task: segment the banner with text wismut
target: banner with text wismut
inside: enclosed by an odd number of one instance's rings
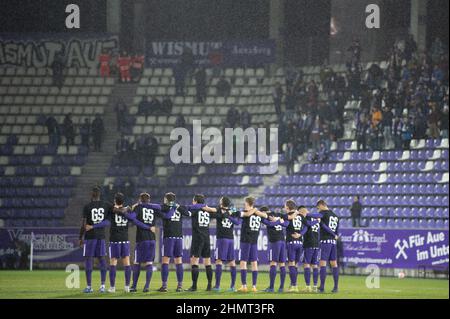
[[[191,51],[196,65],[202,65],[209,66],[213,65],[232,66],[261,66],[275,62],[275,41],[270,40],[248,41],[229,41],[225,42],[219,41],[192,41],[188,42],[184,41],[148,41],[146,44],[146,64],[148,67],[155,66],[172,66],[178,63],[184,51]]]

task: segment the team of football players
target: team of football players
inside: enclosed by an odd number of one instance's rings
[[[172,259],[175,265],[177,281],[177,292],[183,291],[183,218],[192,218],[192,239],[190,255],[192,285],[187,291],[196,291],[199,274],[199,262],[201,258],[205,267],[207,282],[207,291],[220,291],[224,263],[228,264],[231,276],[229,291],[247,292],[247,264],[251,263],[252,281],[251,291],[256,292],[258,273],[258,238],[262,224],[266,225],[269,240],[270,284],[264,292],[273,292],[278,266],[280,275],[280,284],[278,292],[284,292],[287,261],[290,278],[289,292],[298,292],[298,265],[303,262],[305,285],[305,292],[324,292],[328,261],[331,265],[334,282],[333,294],[338,292],[339,272],[337,262],[337,244],[339,224],[339,217],[328,208],[325,201],[319,200],[316,205],[317,213],[310,213],[305,206],[297,206],[293,200],[286,200],[283,213],[271,212],[267,206],[256,209],[254,197],[245,197],[243,211],[236,211],[228,197],[223,196],[215,207],[206,206],[204,195],[195,195],[191,205],[180,205],[176,203],[176,194],[166,192],[162,204],[152,203],[149,193],[140,194],[138,203],[131,206],[124,206],[125,199],[123,194],[116,193],[113,205],[101,200],[100,189],[96,187],[92,191],[91,202],[84,206],[82,224],[80,232],[80,244],[83,248],[87,286],[84,292],[92,293],[92,274],[94,258],[98,258],[101,277],[100,292],[106,292],[105,284],[107,271],[106,258],[106,233],[105,228],[109,227],[109,273],[110,285],[109,292],[114,293],[117,263],[120,258],[124,267],[126,292],[136,292],[142,264],[145,266],[146,278],[143,292],[148,292],[152,276],[156,247],[156,218],[162,219],[163,240],[162,245],[161,276],[162,285],[159,292],[168,292],[169,263]],[[239,254],[241,281],[241,287],[236,290],[235,286],[237,274],[235,256],[234,225],[241,225]],[[213,287],[213,271],[211,261],[210,224],[211,218],[216,218],[215,283]],[[133,264],[130,263],[130,243],[128,231],[129,222],[137,226]],[[313,285],[311,288],[311,269],[312,268]]]

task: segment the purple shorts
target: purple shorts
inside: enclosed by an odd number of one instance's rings
[[[102,257],[106,256],[106,247],[105,240],[103,239],[89,239],[91,240],[86,240],[84,241],[83,250],[83,256],[86,257]]]
[[[223,261],[230,261],[235,260],[234,244],[234,240],[233,239],[225,238],[218,238],[216,242],[216,259],[219,259]]]
[[[298,263],[301,262],[302,258],[303,250],[303,246],[301,242],[299,241],[290,241],[292,242],[287,242],[286,246],[287,248],[287,253],[288,261],[290,262],[294,262]]]
[[[164,238],[163,241],[163,256],[166,257],[171,257],[175,258],[182,257],[183,253],[182,249],[183,247],[183,242],[182,238]]]
[[[128,242],[110,242],[109,253],[110,258],[114,258],[118,259],[128,257],[130,256],[130,243]]]
[[[239,259],[241,261],[253,262],[258,261],[258,253],[257,244],[245,243],[241,242],[240,244]]]
[[[305,264],[316,265],[319,263],[319,253],[320,249],[318,248],[305,248],[304,251],[304,262]]]
[[[321,255],[320,260],[327,261],[336,261],[337,259],[337,245],[334,243],[326,242],[322,242],[320,243]]]
[[[155,240],[147,240],[149,241],[136,242],[134,258],[134,263],[140,263],[153,262],[155,257],[155,248],[156,244]]]
[[[281,263],[285,263],[287,258],[286,251],[286,245],[285,241],[277,241],[279,242],[269,243],[269,261],[271,261]]]

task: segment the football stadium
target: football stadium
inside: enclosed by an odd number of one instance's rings
[[[20,0],[0,3],[0,299],[449,299],[449,31],[448,0],[252,0],[132,1],[112,0],[38,1]]]

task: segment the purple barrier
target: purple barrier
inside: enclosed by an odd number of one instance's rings
[[[0,258],[7,258],[7,256],[17,254],[17,250],[16,241],[28,244],[29,246],[31,237],[31,232],[33,232],[35,237],[34,242],[34,262],[78,262],[82,260],[82,249],[78,246],[79,228],[39,228],[35,229],[27,228],[0,228]]]
[[[351,263],[355,265],[364,267],[370,264],[374,264],[384,268],[448,267],[449,263],[449,234],[448,230],[391,230],[369,229],[341,229],[341,238],[343,245],[343,262],[347,264]]]

